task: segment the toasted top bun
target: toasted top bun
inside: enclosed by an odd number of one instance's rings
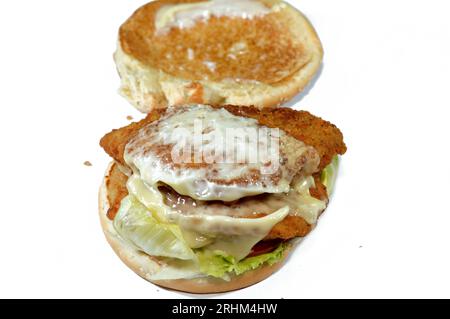
[[[194,24],[184,28],[169,25],[164,29],[157,28],[158,24],[168,18],[161,15],[171,6],[199,2],[199,0],[158,0],[145,5],[136,11],[120,28],[118,46],[115,59],[122,82],[121,93],[142,112],[150,112],[153,108],[189,103],[251,105],[259,107],[278,106],[293,97],[305,87],[317,71],[321,63],[323,52],[321,44],[312,26],[303,14],[287,3],[277,0],[259,0],[266,13],[248,19],[230,16],[212,16],[206,20],[195,20]]]
[[[110,180],[114,174],[114,170],[118,170],[118,166],[113,163],[109,165],[99,192],[99,209],[101,224],[107,240],[115,252],[123,262],[137,274],[143,278],[159,286],[179,291],[202,294],[224,292],[236,290],[250,286],[259,282],[265,279],[278,270],[284,263],[281,261],[271,266],[264,265],[254,270],[246,272],[238,276],[232,276],[230,281],[209,277],[190,279],[158,280],[153,279],[160,273],[164,271],[164,262],[153,256],[150,256],[137,250],[122,239],[115,230],[111,221],[107,217],[109,206],[109,195],[118,192],[114,189],[118,183]],[[285,251],[284,259],[287,258],[289,249]]]

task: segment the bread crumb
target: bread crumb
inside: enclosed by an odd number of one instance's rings
[[[211,72],[215,72],[216,68],[216,63],[211,61],[204,61],[203,63],[210,71]]]
[[[187,50],[188,59],[191,60],[193,60],[195,56],[194,54],[194,50],[190,48]]]
[[[92,165],[93,164],[89,161],[85,161],[84,164],[86,166],[91,167]]]
[[[132,121],[133,119],[133,117],[129,115],[126,117],[127,120]]]

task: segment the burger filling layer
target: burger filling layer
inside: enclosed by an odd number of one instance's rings
[[[326,208],[326,201],[310,196],[309,189],[314,187],[313,174],[318,172],[319,157],[315,149],[279,130],[273,130],[259,125],[256,120],[236,116],[223,109],[216,109],[205,106],[193,106],[186,108],[170,109],[161,119],[146,126],[127,144],[124,157],[132,172],[127,183],[129,195],[124,199],[113,223],[119,235],[135,248],[166,263],[165,272],[157,272],[150,279],[172,279],[211,276],[228,279],[232,273],[237,275],[265,264],[273,264],[281,259],[288,243],[279,243],[274,248],[255,255],[252,248],[264,238],[275,225],[290,215],[302,217],[308,224],[315,224],[319,215]],[[324,179],[331,187],[334,171],[327,168],[324,172]],[[226,134],[230,129],[236,133],[231,138]]]

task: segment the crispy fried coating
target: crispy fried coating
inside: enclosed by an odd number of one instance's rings
[[[320,171],[329,164],[334,156],[346,153],[346,147],[343,141],[343,136],[339,129],[334,125],[305,111],[297,111],[287,108],[265,109],[258,109],[251,107],[225,106],[228,111],[235,115],[254,118],[262,125],[273,128],[280,128],[290,135],[315,148],[318,152],[321,159],[318,173],[314,175],[316,187],[310,189],[311,196],[323,200],[328,200],[326,188],[320,181]],[[123,156],[126,145],[138,132],[141,128],[150,123],[157,120],[164,114],[165,110],[158,109],[148,115],[145,119],[109,133],[102,138],[100,144],[105,150],[117,163],[126,166]],[[296,237],[304,237],[310,232],[313,226],[307,223],[301,216],[289,216],[274,227],[264,240],[280,239],[285,240]],[[107,181],[110,206],[108,217],[113,220],[119,208],[121,200],[129,193],[125,187],[127,176],[122,173],[115,164]]]
[[[253,118],[257,120],[260,124],[272,128],[279,128],[295,138],[302,141],[306,144],[314,147],[318,152],[321,158],[319,169],[320,171],[329,164],[334,156],[338,154],[344,154],[346,151],[346,146],[343,141],[343,136],[340,130],[334,125],[305,111],[298,111],[287,108],[274,108],[258,109],[253,107],[231,106],[224,106],[224,108],[234,115]],[[123,158],[125,147],[130,140],[135,136],[142,127],[158,119],[164,114],[165,110],[156,110],[139,122],[131,124],[123,128],[111,132],[107,134],[101,139],[100,144],[109,155],[122,165],[126,165]]]
[[[126,187],[127,176],[120,170],[118,165],[114,163],[106,180],[106,185],[108,192],[109,209],[107,215],[110,220],[113,220],[118,212],[122,199],[129,194]],[[313,226],[307,223],[302,217],[296,216],[287,216],[284,220],[274,226],[264,240],[273,240],[278,239],[287,240],[296,237],[304,237],[311,231]],[[321,182],[317,175],[316,178],[316,188],[311,188],[310,191],[311,195],[318,199],[327,200],[327,195],[325,186]],[[264,215],[251,216],[254,217],[263,217]]]
[[[122,199],[128,195],[128,191],[126,185],[128,178],[128,176],[124,174],[115,162],[112,166],[108,176],[106,176],[106,181],[107,195],[109,206],[107,216],[110,220],[114,220],[120,207]]]
[[[147,117],[140,121],[132,123],[125,127],[119,129],[115,129],[103,137],[100,142],[100,146],[105,150],[107,154],[111,156],[114,160],[122,165],[126,166],[123,156],[124,154],[125,148],[128,143],[139,131],[142,127],[159,119],[164,112],[165,111],[158,109],[147,115]]]
[[[260,124],[272,128],[278,128],[284,131],[288,134],[308,145],[313,146],[318,152],[321,158],[319,169],[321,170],[329,164],[335,155],[341,155],[345,153],[347,148],[343,140],[343,136],[340,130],[334,125],[306,111],[298,111],[288,108],[274,108],[258,109],[251,107],[227,106],[225,108],[234,115],[248,117],[256,119]]]

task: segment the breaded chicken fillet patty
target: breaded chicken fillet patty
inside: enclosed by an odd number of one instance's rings
[[[291,239],[307,236],[328,204],[328,197],[331,190],[334,170],[338,156],[347,152],[342,133],[336,126],[309,113],[285,108],[267,109],[233,106],[215,107],[204,105],[189,106],[155,110],[142,120],[106,134],[99,143],[114,160],[105,182],[108,208],[105,214],[119,235],[137,251],[160,260],[192,262],[199,271],[194,277],[230,280],[230,273],[238,277],[243,273],[276,262]],[[221,134],[233,131],[233,138],[217,139]],[[153,282],[160,280],[157,274],[142,276]],[[228,161],[227,154],[234,151],[233,161]],[[193,280],[189,275],[180,275],[182,279]],[[210,289],[208,291],[222,291],[230,288]],[[168,276],[165,280],[180,279]]]

